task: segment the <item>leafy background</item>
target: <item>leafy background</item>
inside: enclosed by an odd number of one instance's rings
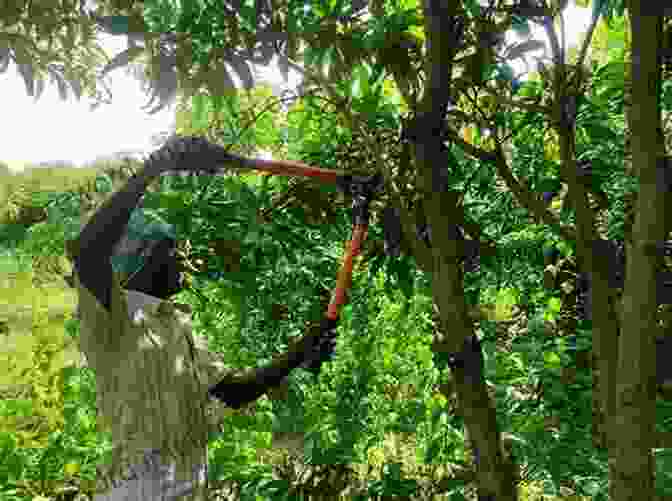
[[[210,478],[221,497],[233,491],[238,499],[289,499],[317,493],[344,497],[408,496],[417,499],[467,499],[474,495],[469,475],[471,459],[454,402],[437,389],[451,380],[447,370],[430,348],[436,319],[428,283],[409,256],[392,259],[381,253],[381,209],[386,199],[373,205],[370,242],[356,268],[350,305],[343,311],[336,356],[316,378],[301,370],[251,409],[231,414],[209,444]],[[455,151],[449,181],[463,190],[470,217],[482,225],[484,236],[498,245],[496,256],[482,256],[479,267],[465,276],[465,291],[473,305],[485,349],[487,386],[496,400],[499,426],[507,432],[507,447],[521,468],[520,499],[607,499],[607,456],[592,446],[591,372],[585,361],[592,337],[576,310],[574,249],[543,225],[534,224],[499,182],[492,167]],[[78,321],[72,316],[77,301],[63,279],[71,270],[62,250],[65,239],[75,234],[91,212],[139,166],[130,162],[77,169],[60,166],[12,174],[6,168],[2,180],[0,323],[3,338],[0,415],[0,494],[3,499],[72,499],[73,493],[92,494],[96,464],[110,452],[110,438],[96,426],[95,378],[77,352]],[[349,201],[332,191],[301,180],[248,175],[205,179],[187,176],[163,179],[145,198],[146,207],[177,228],[181,249],[193,265],[189,288],[176,299],[193,305],[195,331],[208,337],[211,349],[223,353],[233,367],[257,365],[281,350],[323,312],[350,226]],[[396,168],[406,151],[398,132],[408,112],[374,65],[359,64],[367,50],[377,52],[384,61],[397,54],[393,33],[416,37],[418,21],[402,7],[375,18],[363,34],[351,33],[346,54],[328,47],[343,35],[321,27],[320,7],[291,22],[316,44],[303,56],[307,62],[332,64],[345,104],[329,97],[306,95],[284,111],[268,89],[260,88],[239,96],[219,92],[217,100],[204,93],[180,100],[177,132],[204,135],[247,155],[261,150],[327,167],[373,170],[384,162]],[[632,187],[624,168],[625,146],[623,52],[612,48],[596,66],[578,113],[578,156],[593,160],[599,182],[611,200],[623,200]],[[494,101],[482,100],[466,112],[486,107],[517,131],[510,143],[513,173],[539,193],[557,178],[558,149],[536,113],[499,109]],[[159,32],[175,26],[193,34],[206,18],[159,3],[144,19]],[[623,238],[628,227],[628,204],[621,201],[610,206],[601,224],[610,238]],[[666,496],[672,493],[670,450],[656,449],[657,489]],[[217,25],[214,17],[201,39],[194,37],[195,62],[207,56]],[[671,432],[672,404],[658,399],[657,427]],[[537,96],[547,92],[538,79],[516,83],[522,96]],[[561,192],[551,204],[567,223],[573,219]],[[463,131],[472,143],[486,145],[490,139],[473,126]],[[616,22],[608,36],[622,39],[624,28]],[[548,268],[548,251],[554,249],[562,256]],[[417,61],[407,58],[399,71],[409,71]],[[663,101],[667,111],[670,102],[668,85]]]

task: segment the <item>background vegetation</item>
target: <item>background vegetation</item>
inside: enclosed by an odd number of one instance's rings
[[[209,476],[217,492],[239,499],[336,499],[474,499],[472,460],[446,363],[431,346],[437,323],[429,281],[405,247],[397,259],[383,254],[382,208],[390,201],[385,194],[373,205],[369,243],[356,269],[350,305],[342,315],[335,359],[324,367],[319,378],[298,370],[283,387],[227,419],[209,445]],[[594,447],[590,328],[577,306],[575,247],[547,225],[533,221],[489,163],[453,149],[449,183],[463,193],[465,210],[498,252],[481,256],[477,266],[465,273],[465,293],[484,345],[486,381],[508,453],[519,467],[519,494],[521,500],[561,499],[607,499],[607,451]],[[66,499],[93,493],[97,464],[109,451],[109,438],[96,424],[95,378],[77,352],[78,321],[73,316],[76,299],[63,279],[71,270],[62,245],[111,191],[119,187],[139,165],[130,161],[79,169],[63,167],[0,173],[0,259],[0,335],[3,339],[0,414],[0,498],[5,499]],[[193,306],[195,332],[208,338],[211,349],[223,353],[232,366],[259,365],[322,314],[350,228],[349,202],[333,190],[306,181],[255,175],[236,177],[176,177],[163,179],[146,197],[145,205],[177,228],[181,249],[192,265],[189,288],[176,298]],[[326,167],[371,171],[383,166],[391,171],[408,209],[414,207],[414,175],[403,170],[408,145],[400,132],[408,116],[397,89],[351,52],[343,61],[313,40],[313,56],[334,57],[342,102],[308,92],[284,111],[268,89],[258,88],[239,95],[198,93],[180,99],[177,132],[207,136],[248,155],[260,150]],[[624,114],[626,86],[623,74],[626,46],[604,48],[591,63],[592,75],[578,106],[577,157],[592,161],[595,182],[612,203],[600,212],[600,232],[608,238],[623,239],[628,233],[633,184],[626,160],[628,132]],[[468,115],[494,117],[515,130],[507,145],[511,171],[539,199],[542,192],[555,192],[550,207],[565,225],[575,220],[560,183],[558,138],[543,126],[541,113],[509,106],[495,98],[481,97],[459,103]],[[396,4],[372,22],[364,40],[350,40],[351,47],[370,50],[386,60],[400,53],[392,33],[405,34],[407,42],[417,36],[417,20],[403,4]],[[550,92],[541,74],[532,74],[528,80],[499,79],[494,73],[486,77],[525,98],[544,98]],[[654,449],[657,494],[672,497],[672,456],[669,449]],[[160,31],[173,22],[195,31],[188,21],[204,18],[165,16],[168,6],[148,11],[146,21]],[[488,149],[495,140],[485,129],[465,123],[460,130],[464,141]],[[672,403],[657,399],[656,429],[672,433]],[[628,27],[617,18],[610,30],[600,24],[601,36],[623,41]],[[195,61],[206,55],[207,35],[194,39]],[[322,18],[306,14],[301,29],[309,35]],[[672,102],[666,81],[661,102],[666,114]],[[418,60],[409,58],[399,71],[410,71]]]

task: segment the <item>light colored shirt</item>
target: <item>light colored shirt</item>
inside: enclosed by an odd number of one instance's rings
[[[207,438],[210,431],[215,430],[220,419],[230,411],[222,404],[207,397],[207,389],[230,371],[218,357],[207,350],[207,340],[192,337],[191,312],[189,306],[158,299],[139,292],[122,290],[117,273],[113,273],[111,296],[111,312],[104,308],[90,291],[80,283],[75,272],[75,285],[79,293],[80,347],[96,376],[99,421],[103,429],[111,431],[114,449],[112,462],[99,468],[100,489],[109,493],[95,500],[133,500],[204,499],[200,488],[190,489],[192,485],[203,486],[207,461]],[[187,489],[191,494],[181,495],[178,491]],[[148,484],[147,477],[155,478]]]

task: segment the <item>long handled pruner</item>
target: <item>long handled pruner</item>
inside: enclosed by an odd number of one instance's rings
[[[113,259],[114,248],[129,231],[129,219],[151,180],[165,173],[180,171],[202,171],[213,175],[231,166],[235,170],[253,169],[279,175],[311,177],[322,182],[335,184],[338,189],[351,195],[353,200],[353,226],[351,239],[347,243],[335,289],[318,332],[304,335],[284,354],[276,358],[268,365],[240,374],[228,374],[217,384],[209,389],[209,394],[224,401],[232,407],[238,407],[257,398],[271,387],[280,383],[294,368],[303,367],[318,373],[322,361],[331,357],[335,343],[335,331],[341,309],[347,300],[347,293],[352,281],[353,260],[361,251],[362,243],[367,236],[369,217],[369,204],[374,193],[382,187],[382,176],[378,174],[371,176],[358,176],[339,171],[316,168],[297,162],[275,160],[253,160],[230,154],[227,148],[212,143],[203,138],[175,136],[145,160],[141,175],[135,177],[123,188],[115,193],[87,224],[78,237],[68,246],[82,283],[91,290],[106,308],[110,308],[110,284],[95,272],[99,259]],[[160,236],[145,234],[143,227],[135,229],[137,233],[148,240],[161,242],[174,240],[172,236],[162,231]],[[153,247],[151,245],[143,248],[142,253]],[[84,248],[89,252],[80,252]]]
[[[319,372],[321,364],[331,356],[335,345],[336,329],[342,307],[346,305],[348,300],[348,292],[351,287],[354,258],[359,255],[368,233],[369,217],[369,206],[374,194],[383,188],[383,179],[380,173],[372,175],[355,175],[340,171],[314,167],[296,161],[250,159],[229,154],[227,162],[237,163],[244,169],[252,169],[277,175],[310,177],[320,182],[335,185],[339,191],[352,196],[352,229],[351,238],[346,241],[345,249],[330,302],[320,324],[320,330],[316,340],[317,344],[298,345],[294,351],[290,350],[285,356],[281,357],[287,366],[303,367],[316,374]],[[236,388],[243,402],[243,393],[249,398],[255,394],[260,395],[265,391],[258,384],[259,379],[279,382],[284,376],[277,367],[283,364],[273,363],[267,369],[269,373],[259,378],[259,369],[255,373],[256,384],[251,382],[252,377],[247,378],[249,382],[245,384],[239,379],[237,384],[230,380],[225,380],[211,389],[210,394],[222,399],[234,408],[239,406],[230,392]],[[292,362],[301,359],[300,363]]]
[[[335,287],[320,327],[321,338],[326,339],[333,338],[342,307],[346,305],[348,300],[348,291],[351,287],[354,258],[361,253],[362,246],[367,237],[370,214],[369,206],[374,194],[382,189],[383,179],[381,173],[365,176],[349,174],[342,171],[314,167],[300,162],[281,160],[260,160],[248,159],[230,155],[243,166],[277,175],[296,176],[312,178],[324,183],[333,184],[343,193],[352,196],[352,229],[351,238],[347,241]],[[317,360],[310,367],[314,372],[318,372],[321,360]]]

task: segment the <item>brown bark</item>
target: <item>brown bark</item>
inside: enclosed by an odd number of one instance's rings
[[[656,320],[657,303],[656,292],[656,254],[649,251],[652,242],[662,241],[666,237],[665,208],[668,187],[661,183],[667,167],[664,160],[664,143],[660,127],[660,46],[662,35],[662,18],[646,12],[640,2],[631,1],[628,5],[632,36],[632,104],[629,117],[632,134],[632,156],[640,184],[640,194],[638,198],[632,234],[632,243],[627,251],[626,279],[623,297],[623,313],[622,332],[619,338],[615,394],[616,400],[610,439],[610,498],[619,501],[639,499],[654,499],[654,467],[651,449],[654,445],[655,415],[655,338],[659,331]]]
[[[460,256],[463,252],[463,242],[450,232],[451,225],[462,225],[464,219],[459,194],[447,190],[441,175],[448,161],[441,135],[446,110],[451,94],[451,78],[455,53],[462,36],[460,1],[424,0],[427,40],[426,87],[410,132],[413,154],[418,170],[423,207],[432,230],[432,246],[427,257],[428,271],[433,275],[432,295],[438,309],[440,321],[439,335],[434,344],[434,350],[452,353],[460,352],[465,343],[474,333],[474,325],[468,314],[465,298]],[[455,369],[455,387],[465,419],[465,425],[478,457],[476,464],[476,478],[479,494],[503,501],[517,499],[515,483],[502,454],[501,437],[497,427],[495,409],[489,398],[483,377],[474,378],[467,367]]]

